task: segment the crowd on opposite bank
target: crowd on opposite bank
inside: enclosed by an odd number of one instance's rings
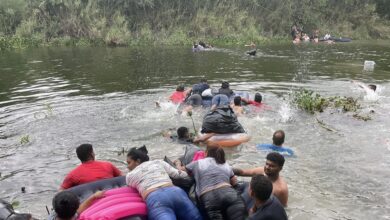
[[[127,155],[127,162],[129,171],[126,175],[126,183],[128,187],[136,188],[144,200],[147,206],[148,219],[159,219],[163,220],[176,219],[190,220],[197,219],[246,219],[250,220],[265,219],[288,219],[284,208],[287,204],[288,198],[288,192],[287,183],[279,174],[283,167],[285,160],[281,154],[274,152],[267,154],[265,166],[249,169],[232,168],[226,160],[224,149],[216,147],[207,147],[204,158],[193,161],[187,164],[178,163],[175,167],[162,160],[150,160],[146,146],[131,148]],[[114,177],[121,174],[115,166],[106,161],[96,161],[93,149],[90,144],[82,144],[75,150],[82,163],[69,173],[61,186],[61,191],[71,186],[88,182],[83,176],[88,176],[89,181]],[[95,200],[103,196],[103,192],[97,192],[81,204],[75,195],[66,190],[58,193],[53,200],[53,207],[56,214],[50,219],[64,220],[73,219],[91,206]],[[172,183],[172,179],[183,178],[192,177],[195,181],[195,202],[191,200],[186,191]],[[247,187],[238,186],[236,175],[253,177]],[[72,178],[73,184],[66,183]],[[76,178],[81,180],[76,182]]]

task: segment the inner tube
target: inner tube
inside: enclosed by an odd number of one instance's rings
[[[235,147],[241,144],[249,141],[251,137],[248,134],[244,133],[232,133],[228,134],[217,134],[213,136],[206,141],[207,146],[212,147]]]
[[[257,51],[255,48],[254,50],[248,51],[246,53],[251,56],[255,56],[257,52]]]
[[[327,39],[323,38],[320,38],[319,41],[325,41],[330,40],[336,42],[351,42],[352,40],[351,38],[339,37],[331,37]]]
[[[138,193],[136,193],[135,189],[125,186],[118,189],[109,190],[104,193],[104,197],[94,202],[88,209],[81,213],[79,220],[100,219],[120,219],[124,218],[129,219],[134,219],[131,217],[135,215],[140,216],[147,216],[147,208],[146,204]]]
[[[143,202],[136,189],[131,188],[126,186],[125,176],[120,176],[114,178],[99,180],[94,182],[83,184],[70,188],[66,190],[75,194],[79,198],[80,202],[82,202],[94,193],[99,190],[108,190],[104,193],[105,197],[97,201],[90,207],[81,214],[80,219],[82,215],[84,219],[111,219],[132,220],[143,220],[147,219],[146,214],[146,204]],[[95,205],[101,205],[106,208],[104,208],[97,210]],[[52,213],[48,219],[55,219],[56,214]],[[99,216],[105,216],[108,218],[100,218],[96,217],[100,212]],[[125,201],[121,200],[125,196],[130,198]],[[87,210],[95,209],[93,213]],[[129,213],[129,207],[133,207]],[[125,208],[121,203],[126,204]],[[113,201],[117,201],[118,203],[112,202]],[[90,215],[94,214],[94,216],[88,216]],[[113,200],[110,202],[111,198]],[[106,198],[106,200],[102,199]],[[120,200],[122,202],[118,202]]]
[[[350,42],[353,40],[350,38],[341,38],[343,37],[337,38],[331,37],[330,40],[332,40],[336,42]]]

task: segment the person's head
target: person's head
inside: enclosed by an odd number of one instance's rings
[[[130,149],[127,155],[127,160],[128,168],[130,171],[132,170],[142,163],[149,160],[148,152],[145,145],[142,145],[144,146],[138,148],[134,147]]]
[[[176,91],[183,92],[185,88],[184,87],[183,85],[179,85],[178,87],[177,85]]]
[[[194,94],[190,96],[187,101],[187,104],[192,106],[194,107],[198,107],[202,105],[202,98],[200,94]]]
[[[177,130],[177,134],[179,139],[189,138],[189,131],[187,127],[179,127]]]
[[[70,219],[75,215],[80,204],[78,197],[73,193],[68,191],[62,191],[58,193],[57,193],[53,199],[52,204],[56,213],[59,218],[64,219]]]
[[[266,157],[266,163],[264,167],[264,171],[267,176],[272,177],[277,177],[282,169],[285,161],[284,157],[280,154],[276,152],[270,152]]]
[[[285,138],[285,134],[283,130],[278,130],[276,131],[275,131],[272,138],[273,142],[273,144],[277,146],[281,146],[284,142]]]
[[[254,101],[260,103],[262,102],[262,95],[260,93],[256,93],[254,97]]]
[[[240,96],[236,96],[234,99],[234,105],[237,106],[241,106],[241,97]]]
[[[79,158],[81,162],[85,162],[96,159],[95,158],[95,154],[94,156],[93,148],[91,144],[83,144],[79,146],[78,146],[76,150],[77,157]]]
[[[369,84],[368,87],[374,91],[376,91],[377,86],[372,84]]]
[[[223,149],[224,148],[218,147],[207,147],[206,152],[207,157],[209,157],[214,158],[217,164],[224,164],[226,161],[225,157],[225,153]]]
[[[207,83],[207,79],[205,78],[201,78],[200,81],[200,83]]]
[[[272,183],[266,176],[260,174],[256,174],[258,175],[253,176],[250,183],[250,191],[249,191],[251,196],[260,201],[263,202],[267,201],[270,197],[272,193],[273,188],[273,184]]]
[[[224,81],[223,83],[222,81],[221,88],[226,89],[230,88],[229,87],[229,82]]]

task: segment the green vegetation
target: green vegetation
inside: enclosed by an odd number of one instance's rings
[[[15,200],[14,201],[13,200],[11,204],[14,209],[17,209],[19,207],[20,203],[19,201]]]
[[[34,114],[34,118],[37,119],[43,119],[53,116],[53,107],[48,103],[43,104],[45,105],[45,109],[46,111],[35,112]]]
[[[303,89],[303,90],[298,91],[293,93],[293,103],[295,103],[299,109],[301,109],[313,114],[316,112],[323,112],[325,108],[329,106],[329,100],[311,91]]]
[[[22,136],[20,140],[20,144],[22,145],[26,144],[30,142],[30,138],[29,135],[25,135],[23,136]]]
[[[351,97],[342,97],[338,96],[325,98],[318,94],[308,90],[303,89],[293,93],[293,97],[292,102],[296,104],[298,108],[306,111],[312,114],[316,112],[323,112],[325,108],[330,107],[340,109],[344,112],[355,112],[361,108],[357,100]]]
[[[277,39],[289,39],[291,25],[295,23],[309,33],[315,29],[319,29],[321,34],[330,33],[335,36],[351,37],[355,39],[390,38],[390,5],[387,0],[346,0],[342,1],[330,0],[253,0],[229,1],[193,0],[172,0],[168,1],[148,0],[0,0],[0,50],[48,45],[80,46],[101,45],[119,46],[153,44],[190,44],[196,40],[204,40],[214,44],[242,44],[252,41],[259,43]]]

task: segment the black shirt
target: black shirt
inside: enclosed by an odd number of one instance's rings
[[[260,207],[258,207],[257,211],[248,217],[247,220],[287,220],[288,218],[283,206],[277,198],[273,196],[271,196],[271,198],[264,204]]]

